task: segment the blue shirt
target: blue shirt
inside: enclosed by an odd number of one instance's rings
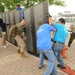
[[[23,12],[22,8],[18,7],[20,8],[17,8],[17,10],[22,10],[22,18],[24,18],[24,10]]]
[[[54,30],[54,26],[52,26],[49,24],[44,24],[42,25],[41,25],[37,31],[37,35],[36,33],[37,37],[37,46],[38,50],[48,50],[52,48],[51,35],[51,33],[50,32]]]
[[[56,33],[55,31],[54,39],[52,40],[59,42],[65,43],[66,39],[68,35],[68,31],[66,27],[63,25],[59,23],[55,23]]]

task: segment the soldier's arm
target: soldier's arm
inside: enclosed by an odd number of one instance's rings
[[[28,39],[27,38],[23,32],[19,34],[21,35],[20,36],[24,38],[24,39]]]

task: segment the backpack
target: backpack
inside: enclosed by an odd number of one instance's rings
[[[9,30],[9,34],[11,37],[15,37],[17,33],[17,29],[19,25],[20,24],[15,24],[17,25],[12,25]]]

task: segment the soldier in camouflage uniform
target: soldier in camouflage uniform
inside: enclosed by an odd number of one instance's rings
[[[21,57],[27,57],[27,54],[26,45],[23,39],[21,38],[27,39],[25,35],[23,33],[23,27],[25,27],[25,23],[26,24],[24,20],[22,20],[21,23],[20,22],[17,29],[16,36],[14,38],[16,41],[18,45],[18,48],[17,53],[20,53],[21,55]],[[24,51],[25,49],[25,53],[24,55]]]

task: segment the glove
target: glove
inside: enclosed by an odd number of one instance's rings
[[[47,18],[52,17],[48,12],[46,16]]]

